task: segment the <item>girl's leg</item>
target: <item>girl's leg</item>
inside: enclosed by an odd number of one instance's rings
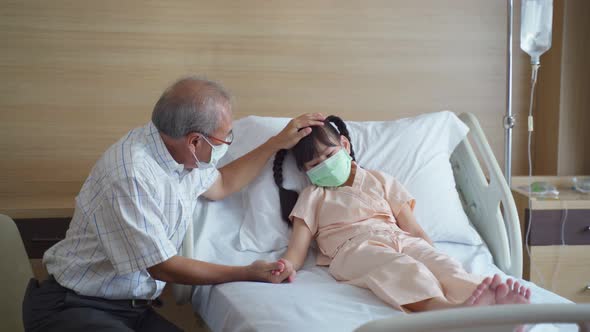
[[[440,283],[444,293],[443,299],[454,305],[463,306],[474,306],[504,304],[520,304],[529,303],[531,293],[529,289],[510,279],[504,284],[498,274],[491,278],[486,278],[466,272],[460,263],[451,257],[438,251],[423,240],[401,234],[398,239],[401,252],[409,255],[424,264],[437,278]],[[418,304],[419,307],[433,308],[445,306],[444,301],[434,299],[429,302]],[[488,284],[488,286],[482,288],[482,284]]]
[[[478,285],[471,295],[463,303],[452,303],[443,297],[438,297],[408,304],[407,303],[404,307],[412,311],[425,311],[443,309],[458,307],[481,306],[508,304],[524,304],[529,303],[530,291],[524,287],[519,285],[518,282],[502,283],[500,277],[497,273],[493,278],[487,277]]]
[[[434,269],[439,276],[437,277],[425,264],[406,254],[398,252],[399,244],[393,239],[382,238],[378,239],[373,239],[351,243],[340,249],[330,266],[330,273],[338,280],[360,287],[369,289],[383,301],[400,310],[422,311],[449,308],[460,306],[487,305],[509,303],[524,303],[524,297],[518,294],[522,289],[508,291],[508,284],[502,284],[499,276],[493,278],[485,278],[471,275],[465,272],[459,263],[446,256],[440,256],[432,255],[433,259],[439,259],[439,268]],[[451,273],[453,282],[452,288],[444,275],[443,271]],[[447,260],[454,261],[455,264],[446,264]],[[455,294],[455,298],[447,296],[448,293]],[[433,254],[426,252],[426,257]],[[434,249],[425,243],[429,248]]]
[[[437,279],[440,283],[446,300],[453,304],[461,304],[469,298],[476,289],[483,281],[485,277],[468,273],[457,260],[435,249],[422,239],[400,234],[398,237],[401,252],[415,259],[425,265]],[[497,281],[491,286],[494,288],[500,283]]]
[[[485,292],[489,291],[492,283],[492,278],[485,278],[476,288],[471,295],[465,302],[461,303],[453,303],[443,297],[437,297],[413,303],[407,304],[404,307],[412,311],[417,312],[434,310],[454,308],[457,307],[472,306]]]
[[[330,272],[338,280],[360,287],[369,289],[381,299],[397,309],[404,310],[403,305],[444,296],[437,278],[432,274],[426,266],[407,255],[399,253],[388,239],[384,237],[383,241],[376,239],[367,240],[352,244],[340,249],[330,266]]]

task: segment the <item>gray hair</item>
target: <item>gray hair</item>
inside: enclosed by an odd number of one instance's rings
[[[201,133],[205,135],[209,135],[217,129],[218,125],[219,115],[218,110],[220,106],[225,106],[231,112],[231,95],[221,84],[204,78],[193,76],[189,76],[179,80],[169,87],[164,92],[157,102],[152,113],[152,122],[159,131],[173,138],[179,138],[187,135],[193,132]]]

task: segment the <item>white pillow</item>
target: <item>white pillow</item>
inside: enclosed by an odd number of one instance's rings
[[[362,168],[379,170],[392,175],[400,181],[417,200],[415,213],[419,223],[434,241],[444,241],[478,245],[482,243],[481,238],[472,226],[464,212],[457,192],[449,158],[456,145],[467,135],[468,129],[452,112],[444,111],[393,121],[354,122],[346,121],[358,163]],[[289,230],[286,224],[281,218],[278,191],[273,179],[272,169],[273,157],[264,167],[261,175],[244,189],[243,204],[245,215],[240,231],[239,240],[239,250],[262,252],[278,250],[288,245]],[[228,152],[228,160],[232,160],[255,148],[280,131],[291,119],[250,116],[234,122],[235,140]],[[296,168],[294,160],[289,154],[283,165],[284,187],[300,191],[309,184],[306,176]]]

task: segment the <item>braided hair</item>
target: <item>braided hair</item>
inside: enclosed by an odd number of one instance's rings
[[[298,193],[293,190],[289,190],[283,187],[283,162],[287,154],[288,150],[282,149],[276,153],[273,165],[273,176],[276,183],[279,189],[279,193],[281,213],[281,217],[290,225],[289,219],[289,215],[293,208],[298,198]]]
[[[337,127],[339,133],[336,134],[341,135],[342,135],[347,138],[347,139],[350,143],[350,155],[352,159],[352,160],[356,161],[354,151],[352,145],[352,141],[347,127],[344,121],[339,117],[331,115],[326,120],[327,122],[334,123]]]
[[[324,120],[324,126],[313,126],[311,133],[303,138],[290,150],[294,155],[297,167],[303,171],[305,163],[315,158],[319,155],[317,144],[320,143],[329,146],[335,146],[340,145],[340,136],[345,136],[350,143],[351,141],[349,132],[343,120],[337,116],[331,115]],[[273,174],[274,180],[279,189],[279,193],[281,212],[282,218],[290,225],[289,216],[297,201],[299,194],[295,191],[283,188],[283,163],[288,151],[283,149],[277,152],[273,164]],[[350,157],[355,160],[354,150],[351,142],[350,146]],[[332,127],[333,123],[337,128]]]

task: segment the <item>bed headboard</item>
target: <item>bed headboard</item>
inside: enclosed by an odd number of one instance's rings
[[[500,163],[503,159],[503,137],[502,118],[505,107],[506,73],[506,4],[502,1],[476,0],[261,1],[177,1],[155,2],[133,1],[25,1],[2,3],[0,13],[0,125],[1,133],[0,198],[39,195],[57,195],[74,196],[100,154],[129,129],[148,122],[155,101],[166,86],[184,74],[200,74],[222,82],[235,94],[235,115],[292,116],[305,112],[319,111],[352,120],[378,120],[393,119],[446,109],[476,114]],[[520,93],[526,94],[528,66],[519,66],[520,57],[515,64],[515,112],[521,112]],[[515,130],[514,173],[524,170],[525,130]]]

